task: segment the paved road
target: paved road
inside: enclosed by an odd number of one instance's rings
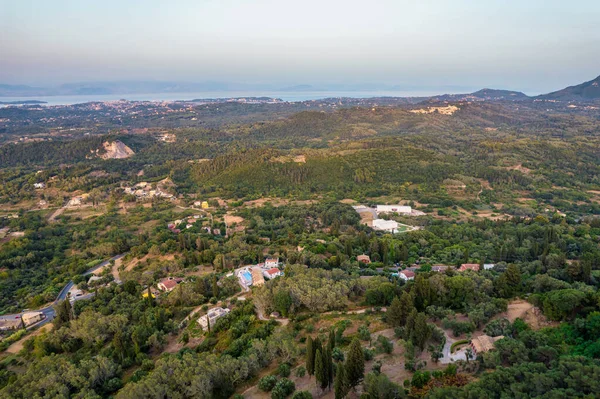
[[[51,321],[55,318],[56,314],[54,307],[57,303],[67,298],[69,292],[75,284],[71,280],[59,293],[54,302],[43,308],[36,310],[45,314],[45,318],[41,321],[27,327],[27,329],[43,325]],[[87,270],[83,275],[87,275],[92,273],[97,270],[110,264],[111,261],[119,259],[125,256],[127,254],[119,254]],[[22,313],[0,316],[0,320],[13,320],[21,317]],[[87,294],[73,299],[76,300],[89,299],[94,294]]]

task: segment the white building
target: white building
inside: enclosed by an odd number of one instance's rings
[[[33,312],[28,312],[23,314],[22,317],[24,324],[27,326],[34,324],[44,319],[45,315],[41,312],[35,311]]]
[[[413,209],[409,206],[397,205],[377,205],[376,208],[376,212],[377,214],[384,213],[390,213],[407,214],[411,214],[412,210]]]
[[[271,268],[267,270],[266,269],[263,273],[263,276],[269,279],[273,279],[274,278],[282,275],[283,274],[280,269],[276,268]]]
[[[414,280],[415,276],[415,274],[413,271],[407,270],[403,270],[405,271],[401,271],[398,275],[401,279],[406,280],[404,281]]]
[[[396,233],[398,230],[398,226],[399,226],[398,222],[391,220],[377,219],[372,220],[372,225],[373,229],[378,230],[387,231],[392,233]]]
[[[495,264],[484,264],[483,267],[484,265],[484,270],[489,270],[494,268],[495,266]]]
[[[37,189],[43,189],[47,186],[46,185],[44,182],[40,182],[38,183],[34,183],[34,188]]]
[[[227,308],[216,307],[209,310],[207,314],[199,318],[198,322],[204,331],[208,329],[209,321],[211,327],[214,326],[216,321],[220,318],[227,315],[231,310]]]
[[[278,267],[279,265],[279,258],[275,258],[269,257],[267,259],[266,257],[264,264],[265,268],[271,268]]]

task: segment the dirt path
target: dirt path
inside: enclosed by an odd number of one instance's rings
[[[20,352],[23,348],[25,341],[33,337],[40,335],[45,332],[50,331],[52,327],[52,324],[46,324],[31,334],[27,335],[18,341],[10,345],[6,350],[7,353],[16,354]]]
[[[56,217],[57,218],[63,213],[66,208],[66,206],[62,206],[64,207],[59,208],[50,215],[48,219],[48,222],[52,223],[56,221]]]

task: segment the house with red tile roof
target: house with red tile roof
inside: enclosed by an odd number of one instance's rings
[[[168,277],[168,278],[162,280],[157,284],[159,290],[166,292],[171,292],[177,285],[183,281],[183,279],[181,278]]]
[[[459,272],[463,272],[469,270],[475,271],[479,271],[480,269],[480,265],[478,264],[468,263],[464,263],[466,264],[462,264],[458,270]]]

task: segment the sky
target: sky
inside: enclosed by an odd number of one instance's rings
[[[74,0],[0,0],[0,83],[45,86],[74,82],[139,80],[197,82],[216,81],[287,86],[305,84],[315,86],[333,84],[354,85],[369,84],[415,88],[486,87],[520,90],[530,94],[547,92],[595,78],[600,72],[600,1],[510,0],[410,0],[301,0],[108,0],[96,1]]]

